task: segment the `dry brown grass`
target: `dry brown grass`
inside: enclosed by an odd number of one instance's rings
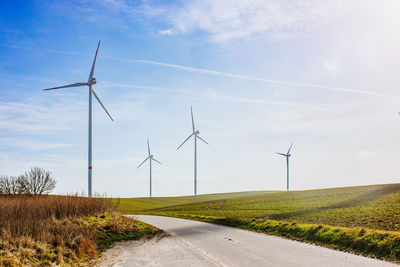
[[[97,213],[102,212],[112,207],[109,200],[97,198],[88,198],[76,196],[41,196],[31,197],[23,196],[4,196],[0,197],[0,237],[7,236],[12,237],[29,236],[37,240],[42,240],[47,241],[49,237],[47,229],[50,228],[55,231],[59,231],[63,226],[54,224],[54,220],[60,220],[66,218],[70,218],[93,215]]]
[[[120,215],[108,211],[113,209],[111,202],[107,199],[95,198],[88,198],[76,196],[43,196],[39,197],[17,196],[0,196],[0,266],[43,265],[59,264],[64,265],[75,265],[95,255],[98,248],[97,244],[99,231],[105,231],[109,228],[118,228],[114,222]],[[129,233],[138,229],[133,226]],[[124,229],[118,231],[123,232]]]

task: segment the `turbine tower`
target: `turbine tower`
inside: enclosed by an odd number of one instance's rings
[[[87,82],[76,83],[63,86],[55,87],[42,90],[45,91],[73,87],[88,86],[89,100],[89,117],[88,121],[89,127],[88,132],[88,196],[92,198],[92,96],[94,96],[105,111],[111,120],[114,121],[113,119],[93,89],[93,85],[96,84],[96,79],[92,76],[94,75],[95,65],[100,44],[100,41],[99,41],[89,77]]]
[[[197,139],[199,139],[205,143],[208,144],[208,142],[207,142],[198,135],[200,134],[199,130],[196,130],[194,122],[192,105],[191,107],[191,112],[192,126],[192,130],[193,130],[192,134],[187,137],[183,143],[177,148],[177,150],[193,136],[194,136],[194,195],[197,195]]]
[[[281,155],[286,157],[287,173],[287,191],[289,191],[289,157],[291,156],[290,152],[293,145],[293,143],[292,143],[287,153],[285,154],[277,152],[277,154]]]
[[[151,199],[152,196],[152,162],[153,160],[158,163],[161,164],[161,162],[160,162],[154,158],[150,151],[149,139],[147,138],[148,156],[137,168],[138,168],[142,165],[148,160],[149,160],[149,166],[150,188],[149,193]]]

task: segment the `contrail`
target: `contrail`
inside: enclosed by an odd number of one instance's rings
[[[91,55],[89,54],[77,52],[69,51],[62,51],[50,49],[37,48],[25,47],[21,46],[13,45],[0,44],[0,46],[7,47],[7,48],[23,50],[36,51],[40,51],[57,54],[73,55],[77,55],[91,57]]]
[[[207,100],[225,102],[236,102],[240,103],[261,104],[266,104],[281,105],[304,108],[304,107],[322,110],[332,106],[328,104],[320,104],[303,102],[299,103],[298,102],[294,103],[293,102],[281,101],[262,99],[247,98],[237,97],[233,97],[229,95],[219,94],[211,92],[192,93],[193,99],[200,100]],[[157,91],[166,92],[166,91],[180,93],[188,93],[188,90],[171,88],[139,85],[134,84],[112,83],[103,83],[98,85],[98,88],[110,88],[117,87],[130,88],[134,88]],[[175,96],[171,98],[176,98]]]
[[[246,75],[218,71],[175,64],[166,63],[157,61],[142,59],[127,59],[108,56],[100,56],[101,58],[118,61],[127,62],[141,63],[155,65],[170,68],[193,72],[213,75],[245,80],[285,85],[300,87],[316,88],[342,92],[349,93],[365,95],[382,97],[394,99],[398,97],[393,96],[370,91],[365,91],[348,88],[327,86],[323,85],[290,81],[270,79]],[[60,51],[48,49],[36,49],[12,45],[0,44],[2,46],[14,49],[18,49],[40,51],[51,53],[64,54],[71,55],[90,56],[89,54],[67,51]]]
[[[104,56],[103,58],[112,60],[116,60],[128,62],[133,62],[149,64],[155,65],[187,71],[209,74],[214,75],[234,78],[260,82],[287,85],[301,87],[317,88],[343,92],[350,93],[359,94],[389,98],[396,98],[393,96],[379,93],[368,91],[364,91],[347,88],[338,87],[334,87],[322,85],[289,81],[279,80],[270,79],[252,76],[223,72],[206,69],[192,67],[181,65],[172,64],[155,61],[142,59],[124,59]]]

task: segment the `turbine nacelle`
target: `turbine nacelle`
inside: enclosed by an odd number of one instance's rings
[[[155,157],[151,154],[150,150],[150,146],[148,138],[147,140],[148,156],[137,168],[138,168],[142,165],[148,160],[149,160],[151,165],[151,161],[154,161],[160,164],[162,163],[160,162],[154,158]]]
[[[88,81],[87,85],[89,86],[93,85],[97,83],[96,79],[93,77]]]
[[[200,133],[199,129],[198,131],[197,129],[195,132],[196,135],[199,135]]]

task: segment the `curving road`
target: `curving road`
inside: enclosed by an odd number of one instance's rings
[[[127,244],[122,243],[107,252],[105,258],[99,266],[293,266],[297,267],[304,266],[330,266],[334,267],[343,266],[400,266],[388,262],[377,260],[300,242],[234,228],[195,221],[160,216],[134,215],[132,217],[166,231],[171,235],[158,236],[147,241],[135,241]]]

